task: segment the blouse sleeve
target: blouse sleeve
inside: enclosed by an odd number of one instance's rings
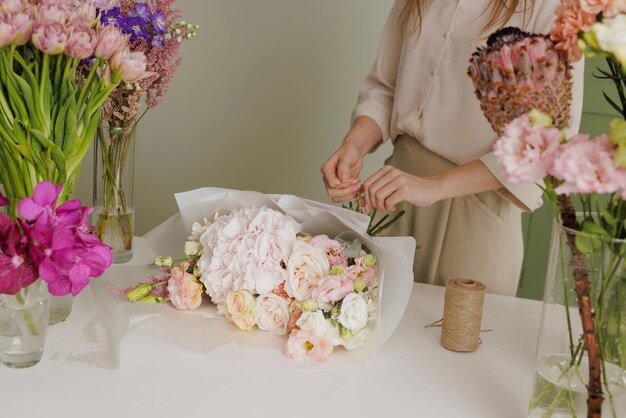
[[[393,104],[402,41],[402,37],[399,22],[406,0],[396,0],[385,25],[380,42],[377,56],[371,71],[365,80],[360,90],[357,104],[352,115],[352,122],[360,116],[368,116],[376,122],[383,134],[383,140],[389,139],[390,134],[391,112]]]
[[[532,211],[543,205],[542,196],[542,191],[536,184],[530,183],[520,183],[516,184],[508,182],[492,151],[479,159],[502,184],[504,188],[499,192],[502,196],[510,200],[524,211]],[[565,131],[566,137],[570,138],[578,133],[581,121],[583,101],[584,75],[584,58],[573,65],[572,72],[573,79],[572,100],[570,114],[570,122],[569,126]],[[554,17],[554,9],[559,2],[553,1],[545,1],[540,3],[537,17],[535,21],[534,31],[540,33],[547,33],[550,31]]]

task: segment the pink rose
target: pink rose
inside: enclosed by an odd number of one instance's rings
[[[109,26],[100,26],[98,29],[98,40],[93,54],[98,58],[109,60],[128,43],[128,39],[123,34],[117,27],[111,25]]]
[[[147,60],[145,54],[141,52],[131,52],[130,49],[122,49],[113,56],[110,63],[112,69],[114,73],[118,73],[123,81],[133,83],[147,77],[148,77],[154,74],[146,71],[147,65]]]
[[[67,43],[68,37],[67,31],[63,25],[57,22],[49,21],[43,21],[36,24],[32,37],[32,42],[36,48],[49,55],[55,55],[63,52]]]
[[[66,55],[81,60],[86,59],[93,54],[97,39],[95,31],[89,25],[81,24],[81,25],[74,27],[71,32],[68,42],[65,48]]]
[[[591,141],[587,135],[580,134],[573,138],[564,145],[555,160],[551,174],[557,178],[564,181],[555,191],[559,193],[612,193],[620,189],[624,175],[624,170],[617,170],[613,164],[613,156],[614,150],[606,135],[601,135]]]
[[[194,310],[201,306],[203,289],[201,283],[191,274],[186,272],[186,267],[183,263],[182,267],[172,269],[170,278],[168,281],[167,288],[170,300],[175,308],[181,310]]]
[[[319,363],[327,359],[333,351],[333,344],[326,339],[320,337],[307,330],[294,330],[291,333],[286,343],[285,348],[286,356],[291,359],[298,360],[302,360]]]
[[[494,146],[494,154],[502,167],[508,180],[514,183],[527,182],[539,182],[548,174],[559,148],[563,133],[557,128],[546,128],[540,125],[531,123],[530,116],[527,114],[514,120],[506,126],[503,135]]]
[[[286,335],[290,317],[289,310],[290,300],[284,299],[273,293],[266,293],[257,297],[256,304],[256,310],[259,320],[258,326],[262,330],[269,331],[279,335]]]
[[[327,276],[321,279],[317,287],[313,292],[312,295],[318,302],[325,303],[333,303],[341,300],[354,290],[354,283],[347,275],[342,274],[340,275],[333,275]]]

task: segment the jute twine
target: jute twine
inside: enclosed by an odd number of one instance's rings
[[[485,285],[478,281],[461,279],[448,280],[446,285],[444,309],[444,314],[442,320],[430,325],[435,327],[438,322],[442,322],[441,345],[447,349],[460,352],[470,352],[476,350],[481,342],[480,337]]]

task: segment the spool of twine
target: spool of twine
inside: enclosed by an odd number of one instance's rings
[[[461,352],[470,352],[476,350],[480,344],[480,337],[485,285],[478,281],[461,279],[448,280],[446,286],[443,321],[442,326],[441,342],[442,346],[450,350]]]

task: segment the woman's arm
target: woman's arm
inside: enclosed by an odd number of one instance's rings
[[[485,165],[477,159],[468,163],[445,171],[438,175],[430,177],[419,177],[411,175],[391,166],[385,166],[366,181],[363,185],[365,211],[375,208],[380,210],[395,211],[396,205],[402,202],[407,202],[417,206],[429,206],[438,201],[456,197],[475,194],[498,189],[503,186]]]

